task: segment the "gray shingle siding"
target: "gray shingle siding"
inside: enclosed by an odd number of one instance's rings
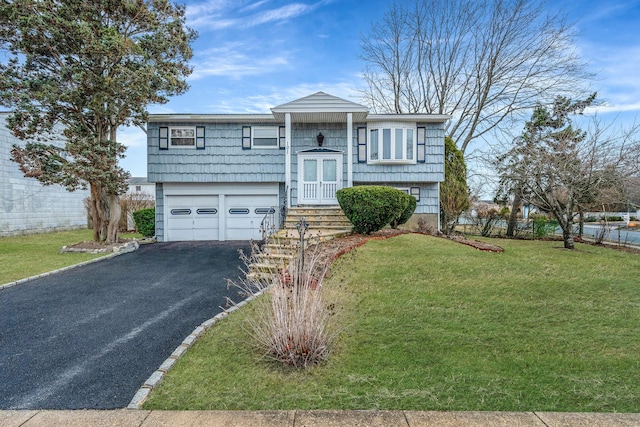
[[[148,181],[153,182],[212,182],[216,183],[231,182],[284,182],[284,150],[276,149],[260,149],[242,150],[242,124],[205,124],[205,150],[199,150],[188,148],[170,148],[166,150],[159,150],[159,127],[166,124],[149,123],[147,131],[148,145]],[[190,127],[194,124],[176,123],[171,123],[170,126],[181,126]]]

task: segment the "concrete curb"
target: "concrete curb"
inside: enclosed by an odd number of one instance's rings
[[[640,425],[640,413],[569,413],[547,412],[486,412],[383,410],[273,410],[251,411],[236,410],[202,411],[144,411],[120,409],[116,410],[72,410],[58,411],[46,410],[0,411],[0,425],[11,427],[72,426],[111,427],[115,426],[140,427],[171,426],[180,427],[184,426],[289,427],[303,426],[312,427],[346,427],[359,426],[382,427],[419,427],[434,426],[445,427],[464,426],[487,427],[583,427],[591,426],[630,427]]]
[[[62,272],[101,261],[113,258],[117,256],[137,250],[139,247],[139,243],[136,240],[134,245],[127,244],[116,252],[110,253],[100,257],[69,266],[63,267],[59,269],[47,272],[37,275],[0,285],[0,291],[21,284]]]
[[[154,388],[163,380],[165,376],[173,367],[178,360],[184,356],[189,349],[196,343],[198,339],[216,323],[250,302],[264,293],[269,288],[266,288],[231,306],[215,316],[205,321],[195,328],[193,332],[185,338],[182,342],[173,352],[147,380],[143,384],[135,394],[126,409],[140,410],[142,406]]]

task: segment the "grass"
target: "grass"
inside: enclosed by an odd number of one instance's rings
[[[339,313],[344,328],[328,361],[324,365],[304,370],[286,368],[261,357],[253,345],[245,323],[256,311],[255,302],[215,325],[177,364],[143,406],[147,409],[382,409],[428,410],[640,412],[640,256],[579,244],[574,252],[561,249],[561,242],[490,240],[506,249],[504,253],[487,253],[443,239],[419,235],[405,235],[387,240],[370,242],[353,253],[342,257],[333,268],[328,286],[338,287],[342,295]]]
[[[62,246],[69,245],[84,241],[89,241],[93,239],[92,230],[85,229],[78,230],[0,238],[0,285],[47,272],[103,256],[105,254],[73,253],[59,253]],[[128,235],[122,237],[132,237]]]

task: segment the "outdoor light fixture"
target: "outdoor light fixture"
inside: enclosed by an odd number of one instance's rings
[[[321,132],[317,135],[316,139],[319,147],[322,147],[324,140],[324,134],[323,136]]]

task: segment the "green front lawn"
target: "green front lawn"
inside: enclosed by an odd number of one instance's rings
[[[574,252],[561,249],[561,242],[490,240],[506,249],[504,253],[489,253],[439,238],[412,234],[381,241],[373,241],[336,261],[328,285],[341,288],[340,320],[344,329],[327,364],[307,370],[287,369],[259,356],[252,345],[245,321],[254,314],[254,302],[215,325],[177,364],[144,405],[145,409],[394,409],[419,410],[544,411],[599,411],[640,412],[640,256],[579,244]]]
[[[0,238],[0,285],[47,272],[103,256],[105,254],[73,253],[59,253],[62,246],[93,240],[93,231],[88,229],[68,231]]]

